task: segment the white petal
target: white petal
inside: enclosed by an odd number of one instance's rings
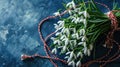
[[[72,41],[74,42],[74,46],[76,46],[77,42],[76,40]]]
[[[57,54],[57,49],[55,48],[50,52]]]
[[[60,12],[55,12],[54,15],[56,16],[60,15]]]
[[[83,46],[86,47],[87,46],[86,42],[83,42]]]
[[[63,46],[58,46],[58,48],[63,48]]]
[[[63,59],[68,59],[70,57],[68,56],[67,56]]]
[[[68,63],[68,66],[71,66],[73,63],[73,61],[72,61]]]
[[[73,60],[72,66],[75,67],[75,62]]]
[[[87,20],[85,18],[83,22],[86,29],[87,24]]]
[[[93,44],[90,44],[90,50],[94,49],[93,48]]]
[[[62,51],[65,52],[67,47],[65,46],[64,46]]]
[[[84,13],[82,12],[77,13],[80,15]]]
[[[85,18],[89,18],[90,17],[88,13],[86,12],[88,11],[84,11],[84,16]]]
[[[70,55],[70,58],[73,58],[74,55],[73,50]]]
[[[81,45],[85,42],[79,42],[78,45]]]
[[[69,43],[69,41],[67,37],[65,41],[65,45],[66,47]]]
[[[85,35],[85,29],[80,29],[80,35]]]
[[[84,54],[87,55],[87,47],[85,47],[84,50]]]
[[[88,55],[89,57],[91,53],[89,49],[87,51]]]
[[[70,54],[72,52],[67,52],[66,55]]]
[[[83,53],[80,52],[78,52],[77,57],[78,57]]]
[[[86,41],[86,36],[83,36],[81,40],[82,41]]]
[[[81,67],[81,61],[79,61],[76,63],[76,67]]]
[[[69,63],[72,59],[72,57],[69,57],[67,61]]]
[[[77,32],[76,35],[77,39],[81,39],[80,38],[78,34]]]
[[[67,37],[65,36],[67,35],[63,35],[59,38],[62,40]]]
[[[62,33],[58,32],[55,34],[57,36],[61,34]]]

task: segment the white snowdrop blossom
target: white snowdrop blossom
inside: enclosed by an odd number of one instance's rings
[[[86,12],[88,11],[84,11],[84,16],[85,18],[89,18],[90,17],[88,13]]]
[[[87,55],[90,56],[91,52],[90,53],[90,49],[87,50]]]
[[[89,49],[92,50],[93,48],[93,44],[88,45],[90,46]]]
[[[54,15],[56,16],[60,16],[60,12],[55,12]]]
[[[58,24],[54,24],[55,26],[56,31],[57,31],[63,28],[64,26],[64,21],[58,21]]]
[[[85,35],[85,29],[80,29],[79,33],[80,31],[80,35]]]
[[[83,45],[85,43],[83,42],[79,42],[78,45]]]
[[[52,51],[52,53],[58,54],[57,53],[57,49],[55,47]]]
[[[74,2],[74,1],[72,1],[70,2],[65,6],[71,9],[72,8],[74,8],[75,10],[76,6]]]
[[[63,52],[65,52],[67,47],[65,45],[63,48]]]
[[[78,52],[77,57],[83,57],[83,56],[82,52]]]
[[[81,61],[79,61],[76,63],[76,67],[82,66],[81,65]]]
[[[85,46],[83,51],[86,56],[87,54],[87,49],[88,51],[87,46],[86,48]]]

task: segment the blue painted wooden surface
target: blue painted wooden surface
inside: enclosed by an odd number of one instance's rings
[[[62,3],[66,3],[72,0],[0,0],[0,67],[53,67],[49,60],[45,59],[35,59],[34,61],[22,62],[20,59],[21,54],[27,54],[31,55],[37,53],[42,54],[40,55],[45,55],[45,53],[43,49],[43,45],[41,41],[40,40],[37,30],[39,21],[40,21],[44,18],[51,15],[59,9],[62,9],[63,7]],[[53,23],[55,23],[55,20],[54,20],[51,22],[45,23],[43,27],[43,32],[44,36],[45,36],[55,29],[51,28],[53,27]],[[97,0],[95,1],[101,2],[107,4],[110,8],[114,0]],[[118,66],[114,66],[118,64],[120,67],[120,63],[115,63],[117,64],[112,64],[108,66],[114,65],[112,66],[116,67]],[[59,67],[64,67],[63,64],[59,63]],[[120,3],[120,1],[118,0],[115,1],[119,3]],[[101,10],[105,11],[105,9],[103,9]],[[95,63],[94,66],[96,65]]]

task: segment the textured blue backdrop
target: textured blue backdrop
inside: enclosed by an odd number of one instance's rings
[[[57,11],[58,9],[62,9],[63,7],[62,3],[66,3],[72,0],[0,0],[0,67],[53,67],[53,65],[48,61],[50,60],[44,59],[37,59],[33,61],[22,62],[20,59],[21,54],[27,54],[31,55],[35,53],[39,53],[40,54],[45,55],[45,53],[43,49],[43,45],[41,41],[40,40],[37,30],[38,25],[39,21],[48,16],[53,15],[53,13]],[[47,23],[44,24],[43,29],[44,36],[45,36],[50,33],[50,32],[54,30],[53,28],[52,30],[53,24],[56,21],[52,20],[54,21]],[[97,0],[95,1],[101,2],[106,4],[110,7],[111,7],[114,0]],[[64,67],[60,62],[59,65],[60,67]],[[120,1],[118,0],[115,1],[119,3],[120,3]],[[101,9],[104,11],[105,11],[105,9]]]

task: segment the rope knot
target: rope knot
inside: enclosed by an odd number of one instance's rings
[[[112,38],[113,40],[113,35],[115,31],[116,29],[117,31],[118,26],[118,22],[116,17],[113,13],[113,11],[110,11],[110,13],[109,11],[107,15],[108,17],[111,21],[111,29],[107,36],[106,43],[105,41],[106,47],[111,48],[113,47]]]

